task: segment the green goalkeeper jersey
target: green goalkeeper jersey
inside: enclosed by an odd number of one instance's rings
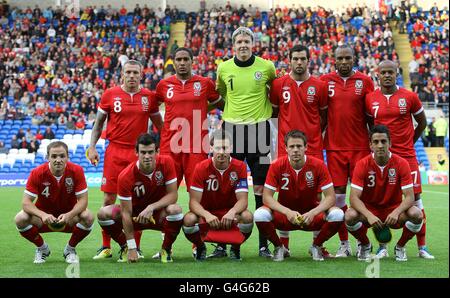
[[[252,124],[267,120],[272,116],[272,106],[268,97],[268,88],[276,75],[274,64],[270,61],[254,56],[250,60],[243,62],[233,59],[220,63],[218,67],[217,88],[223,99],[225,99],[225,105],[222,117],[225,121],[235,124]]]

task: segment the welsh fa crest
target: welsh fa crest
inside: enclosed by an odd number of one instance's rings
[[[65,184],[67,192],[68,193],[72,193],[73,191],[74,183],[72,178],[71,177],[67,177],[66,179],[65,177]]]
[[[161,171],[156,171],[155,173],[155,177],[157,181],[161,181],[163,179],[163,175]]]
[[[390,169],[389,169],[388,173],[389,177],[395,177],[396,175],[396,170],[392,168]]]
[[[201,83],[199,82],[194,82],[193,86],[194,92],[194,96],[200,96],[201,88]]]
[[[229,177],[230,175],[230,180],[233,182],[237,181],[238,179],[237,173],[235,171],[231,171],[233,172],[230,172]]]
[[[316,94],[316,90],[314,86],[310,86],[309,88],[308,86],[307,94],[310,95],[314,96]]]
[[[148,104],[148,98],[143,96],[141,99],[141,102],[143,106],[147,106]]]
[[[406,107],[406,102],[405,98],[400,98],[398,102],[398,106],[401,107]]]
[[[312,181],[314,178],[312,171],[307,171],[305,174],[306,180],[308,181]]]
[[[259,80],[257,81],[261,80],[263,75],[261,71],[256,71],[254,74],[254,75],[255,80]]]
[[[363,87],[363,81],[361,80],[356,80],[355,83],[355,88],[358,89],[362,89]]]

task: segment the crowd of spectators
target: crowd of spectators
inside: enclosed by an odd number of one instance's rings
[[[29,7],[23,10],[2,6],[0,13],[0,104],[0,119],[23,119],[31,116],[33,124],[49,125],[53,124],[64,125],[76,129],[82,129],[94,121],[98,102],[105,89],[120,84],[120,67],[129,59],[136,59],[144,64],[144,85],[152,90],[162,77],[165,63],[165,54],[170,31],[171,20],[180,18],[180,13],[176,7],[163,10],[159,8],[154,11],[146,5],[142,7],[137,4],[133,11],[128,11],[124,6],[120,8],[88,6],[77,15],[67,15],[65,8],[49,8],[42,10],[37,6],[33,9]]]
[[[449,16],[448,9],[439,9],[436,4],[428,11],[423,11],[415,5],[410,5],[406,2],[402,0],[402,4],[398,9],[404,11],[406,19],[406,30],[403,30],[408,34],[414,57],[409,64],[410,77],[411,81],[411,88],[418,94],[422,101],[430,104],[435,107],[441,107],[447,115],[448,113],[449,81]]]

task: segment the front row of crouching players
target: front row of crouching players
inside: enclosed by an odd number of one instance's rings
[[[150,134],[142,134],[138,139],[136,145],[137,162],[133,162],[120,173],[118,181],[118,193],[121,204],[102,207],[97,214],[99,224],[121,247],[119,262],[136,262],[139,258],[134,237],[134,230],[152,229],[162,231],[164,235],[160,256],[162,263],[172,262],[172,246],[182,227],[186,236],[196,247],[195,259],[200,261],[206,258],[206,242],[210,234],[216,236],[209,242],[231,243],[230,258],[241,261],[240,246],[250,236],[253,226],[253,214],[247,209],[248,201],[247,171],[244,162],[230,158],[232,139],[225,131],[219,130],[213,133],[210,144],[212,157],[198,164],[194,170],[190,192],[189,211],[184,217],[181,208],[177,203],[177,175],[171,157],[159,155],[156,141]],[[273,261],[283,261],[289,254],[276,233],[276,229],[287,231],[295,230],[316,231],[310,252],[314,261],[324,261],[323,243],[336,234],[344,219],[344,212],[335,206],[335,194],[329,173],[323,161],[307,155],[307,141],[304,133],[294,130],[287,133],[284,140],[288,154],[272,163],[266,179],[263,197],[264,205],[255,211],[254,220],[258,228],[275,246]],[[372,247],[367,236],[367,228],[373,227],[379,241],[390,240],[390,228],[403,228],[403,232],[394,250],[396,261],[407,261],[405,245],[422,227],[423,219],[421,210],[414,206],[413,183],[408,163],[404,159],[389,151],[391,144],[389,130],[384,125],[375,125],[370,133],[371,154],[357,162],[352,179],[350,199],[351,207],[345,213],[345,223],[348,230],[360,243],[357,255],[358,260],[370,260]],[[57,141],[47,145],[48,162],[31,171],[23,197],[22,209],[15,217],[16,226],[22,236],[37,246],[34,263],[44,263],[51,251],[39,233],[64,232],[72,234],[63,254],[67,263],[78,263],[75,246],[88,235],[92,228],[93,215],[87,208],[88,199],[87,184],[81,167],[68,161],[68,149],[65,143]],[[278,200],[273,199],[275,191],[279,191]],[[389,256],[387,251],[377,257]]]

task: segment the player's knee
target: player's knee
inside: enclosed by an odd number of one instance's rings
[[[246,210],[242,212],[240,216],[241,216],[241,222],[245,224],[252,223],[253,223],[253,216],[251,212],[247,210]]]
[[[22,210],[18,213],[17,213],[14,219],[15,223],[18,228],[22,228],[28,225],[31,217],[26,213]]]
[[[101,207],[97,213],[97,219],[100,220],[106,220],[111,219],[111,214],[108,214],[107,209],[108,211],[107,207]]]
[[[344,215],[344,216],[345,223],[348,225],[354,225],[356,222],[358,218],[358,212],[352,208],[348,208]]]
[[[92,226],[92,225],[94,221],[94,217],[92,213],[92,212],[87,209],[81,213],[80,216],[80,221],[86,226]]]
[[[198,221],[198,217],[193,213],[192,212],[189,212],[184,216],[183,221],[183,225],[187,227],[191,227],[195,225]]]
[[[332,207],[329,211],[327,215],[326,220],[329,222],[340,222],[344,220],[344,213],[340,208]]]
[[[172,204],[166,207],[167,216],[168,215],[173,215],[182,213],[182,207],[177,204]]]
[[[257,209],[254,214],[254,221],[257,222],[268,222],[272,221],[273,218],[271,213],[268,209],[264,207],[261,207]]]
[[[423,221],[423,214],[421,210],[417,207],[415,206],[413,206],[407,210],[407,215],[409,220],[417,224]]]

